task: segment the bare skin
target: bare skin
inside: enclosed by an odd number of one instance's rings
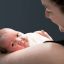
[[[24,49],[22,51],[20,50],[9,54],[0,54],[0,64],[64,64],[64,47],[62,45],[56,44],[55,43],[46,43],[41,45],[36,45],[36,46],[31,47],[30,48],[28,47],[28,48]],[[1,62],[4,61],[4,62]],[[3,60],[3,59],[5,59]],[[33,53],[32,53],[33,52]]]
[[[9,52],[14,52],[15,51],[29,47],[29,42],[28,42],[28,38],[26,37],[24,39],[22,38],[22,35],[23,33],[19,32],[19,31],[16,31],[12,29],[6,29],[6,33],[3,35],[4,38],[3,39],[5,42],[3,43],[3,45],[0,45],[0,47],[4,48],[5,49]],[[22,39],[23,39],[23,40]]]
[[[61,32],[64,32],[64,14],[62,13],[61,12],[58,7],[58,6],[55,5],[48,0],[41,0],[42,4],[42,6],[43,4],[46,9],[45,12],[45,17],[51,19],[52,21],[53,22],[58,25]]]
[[[62,45],[50,42],[49,43],[45,43],[41,45],[40,43],[40,45],[36,45],[32,47],[29,47],[21,51],[21,50],[14,52],[10,54],[4,54],[6,55],[0,54],[0,64],[64,64],[64,46],[62,46]],[[48,1],[50,0],[41,0],[43,5],[47,6],[49,8],[46,8],[45,15],[48,19],[49,18],[60,27],[61,27],[60,30],[60,31],[64,32],[64,14],[62,14],[57,6],[55,6]]]
[[[39,34],[48,38],[52,41],[54,40],[48,35],[48,33],[43,30],[39,31],[37,31],[33,32]]]

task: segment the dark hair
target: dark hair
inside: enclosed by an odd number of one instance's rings
[[[56,4],[59,8],[62,13],[64,13],[64,0],[49,0],[52,2]]]
[[[7,50],[3,48],[0,47],[0,53],[7,53]]]
[[[1,46],[3,43],[4,42],[5,42],[3,38],[2,38],[6,31],[6,28],[4,28],[0,30],[0,49],[0,53],[7,53],[7,50],[1,47]]]

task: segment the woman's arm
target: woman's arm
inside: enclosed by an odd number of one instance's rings
[[[8,54],[0,54],[0,64],[64,64],[64,47],[62,45],[54,43],[42,43],[44,44],[40,44],[30,47],[29,47],[25,49],[21,50]]]

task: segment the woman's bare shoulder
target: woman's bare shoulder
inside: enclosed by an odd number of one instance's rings
[[[49,42],[44,44],[46,45],[45,46],[48,50],[45,51],[47,52],[46,55],[48,56],[47,60],[51,62],[51,64],[64,64],[64,46],[63,46],[57,43]],[[47,46],[48,47],[46,47],[46,46]],[[47,54],[48,54],[49,55],[47,55]]]
[[[1,59],[0,61],[0,64],[64,64],[64,47],[61,45],[60,44],[53,43],[52,42],[51,43],[49,42],[49,43],[43,43],[43,44],[39,44],[34,46],[36,46],[29,47],[23,50],[20,50],[9,54],[5,54],[4,56],[3,54],[0,54],[0,59]],[[2,58],[2,59],[1,58]]]

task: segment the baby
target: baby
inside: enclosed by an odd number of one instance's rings
[[[29,33],[23,34],[22,32],[16,31],[12,29],[8,28],[4,28],[0,30],[0,52],[13,52],[21,49],[25,49],[26,48],[37,44],[41,44],[46,41],[50,41],[51,40],[39,34],[35,33]]]

